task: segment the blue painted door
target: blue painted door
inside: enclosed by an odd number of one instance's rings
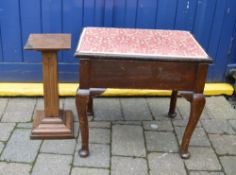
[[[72,50],[59,53],[59,74],[60,80],[65,82],[78,81],[79,69],[79,61],[73,56],[81,30],[84,26],[101,26],[118,27],[141,28],[171,29],[182,30],[190,30],[213,59],[214,63],[209,67],[208,81],[224,81],[225,73],[228,64],[236,62],[236,48],[235,35],[236,29],[235,25],[236,15],[236,0],[32,0],[0,0],[0,81],[17,82],[37,82],[42,80],[41,71],[41,58],[40,53],[36,52],[24,51],[23,47],[30,33],[72,33]]]

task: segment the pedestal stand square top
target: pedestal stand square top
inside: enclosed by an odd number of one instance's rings
[[[84,29],[81,35],[80,41],[75,55],[83,57],[89,56],[90,57],[94,56],[107,57],[132,58],[153,59],[164,59],[166,62],[169,58],[171,61],[184,59],[186,62],[189,58],[189,61],[212,62],[204,50],[198,43],[191,33],[187,31],[165,30],[136,29],[109,28],[103,28],[89,27]]]

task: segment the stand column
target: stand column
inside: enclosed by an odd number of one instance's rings
[[[68,110],[59,110],[59,98],[58,81],[57,58],[57,51],[62,50],[70,49],[71,36],[68,34],[31,34],[25,46],[25,49],[32,50],[36,50],[42,53],[43,76],[44,102],[44,111],[37,111],[34,117],[31,135],[31,139],[68,139],[74,137],[73,126],[73,120],[72,111]]]

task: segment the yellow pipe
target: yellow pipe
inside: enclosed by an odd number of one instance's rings
[[[43,87],[42,83],[0,83],[0,96],[42,96],[43,94]],[[108,89],[101,95],[104,96],[169,96],[171,92],[172,91],[166,90],[147,90],[127,89]],[[205,85],[204,94],[208,96],[215,95],[232,95],[234,91],[233,87],[229,84],[223,83],[206,83]],[[75,96],[76,89],[78,88],[79,84],[77,83],[60,83],[59,86],[59,95],[62,96]]]

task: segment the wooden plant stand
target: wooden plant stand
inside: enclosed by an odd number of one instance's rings
[[[44,105],[45,111],[36,111],[33,122],[31,137],[31,139],[68,139],[74,137],[73,126],[73,116],[71,110],[60,110],[59,107],[58,74],[57,65],[57,52],[60,50],[66,50],[71,48],[71,34],[31,34],[29,37],[24,49],[31,50],[36,50],[42,52],[43,76],[44,98]]]

